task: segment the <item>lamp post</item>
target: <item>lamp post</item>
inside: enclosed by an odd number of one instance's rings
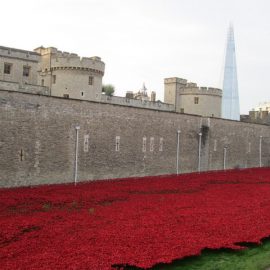
[[[200,131],[198,135],[199,135],[199,142],[198,157],[198,172],[202,171],[201,170],[201,144],[202,134]]]
[[[181,131],[179,130],[177,130],[177,159],[176,163],[177,171],[177,176],[179,173],[179,139]]]
[[[223,162],[223,169],[226,170],[226,165],[227,151],[227,146],[225,146],[224,149]]]
[[[264,137],[260,136],[259,147],[259,164],[261,168],[262,166],[262,138]]]
[[[74,183],[75,185],[77,184],[77,180],[78,164],[78,138],[80,126],[76,125],[78,126],[75,126],[76,134],[75,152],[75,166],[74,179]]]

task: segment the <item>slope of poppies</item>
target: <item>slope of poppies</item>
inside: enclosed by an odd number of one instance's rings
[[[245,242],[259,242],[262,237],[270,236],[270,169],[265,168],[194,174],[175,176],[150,177],[85,183],[77,185],[56,185],[28,188],[0,189],[0,255],[1,269],[83,269],[100,270],[113,269],[113,265],[134,265],[147,268],[161,262],[166,263],[187,256],[199,254],[203,248],[242,248],[236,243]]]

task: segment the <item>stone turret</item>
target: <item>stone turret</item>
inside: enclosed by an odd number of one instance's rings
[[[164,102],[174,105],[177,112],[200,115],[204,116],[217,117],[221,117],[221,110],[222,90],[217,88],[207,87],[198,87],[196,83],[189,82],[185,79],[175,77],[171,78],[164,78]]]
[[[153,102],[157,101],[156,100],[156,93],[157,92],[153,91],[152,90],[150,100]]]
[[[41,85],[48,86],[51,90],[51,95],[63,97],[90,100],[100,100],[102,89],[102,78],[104,74],[105,64],[101,60],[101,58],[96,56],[90,57],[80,57],[74,53],[64,52],[60,51],[56,48],[52,47],[46,48],[40,47],[34,50],[41,55],[41,60],[39,66],[39,80]]]
[[[257,123],[261,124],[265,124],[269,125],[270,123],[270,102],[264,102],[262,103],[261,103],[256,107],[249,111],[249,115],[241,115],[240,117],[241,121],[246,122]]]

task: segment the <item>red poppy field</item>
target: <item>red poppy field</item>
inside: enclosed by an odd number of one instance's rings
[[[123,179],[110,181],[90,182],[76,185],[53,185],[28,188],[0,189],[0,261],[1,269],[86,269],[97,270],[116,269],[116,266],[131,265],[148,268],[158,263],[168,263],[176,259],[199,254],[205,248],[224,248],[241,249],[240,242],[252,242],[259,243],[261,239],[270,235],[270,169],[265,168],[194,174],[188,174],[177,176],[149,177],[133,179]]]

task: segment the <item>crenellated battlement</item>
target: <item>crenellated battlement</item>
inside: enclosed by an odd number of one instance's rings
[[[185,79],[180,78],[176,77],[171,77],[173,78],[165,78],[164,80],[164,84],[168,84],[173,83],[183,84],[185,85],[187,84],[187,80]]]
[[[14,59],[26,61],[38,62],[40,59],[40,55],[36,52],[24,50],[12,48],[8,47],[0,46],[0,57],[2,57]]]
[[[52,70],[67,69],[86,71],[88,71],[96,73],[102,75],[104,75],[105,64],[101,60],[101,58],[97,56],[89,57],[81,57],[74,53],[72,53],[61,51],[56,48],[52,47],[46,48],[40,47],[34,50],[39,53],[43,56],[50,55],[50,62],[51,68]],[[45,65],[42,69],[46,69]]]
[[[221,110],[222,90],[217,88],[211,87],[199,87],[196,83],[187,81],[187,80],[181,78],[173,77],[164,79],[164,102],[172,104],[175,106],[175,110],[182,113],[187,113],[200,115],[214,117],[221,117]]]
[[[179,92],[179,94],[183,94],[183,95],[187,94],[198,95],[211,95],[222,96],[222,90],[217,88],[209,87],[199,87],[196,83],[190,82],[189,82],[185,79],[176,77],[173,77],[169,78],[165,78],[164,81],[165,86],[171,84],[176,84],[177,89]]]
[[[196,83],[188,82],[190,83],[187,83],[185,88],[179,87],[178,90],[180,94],[185,95],[209,95],[222,96],[222,90],[218,88],[208,87],[198,87]]]

